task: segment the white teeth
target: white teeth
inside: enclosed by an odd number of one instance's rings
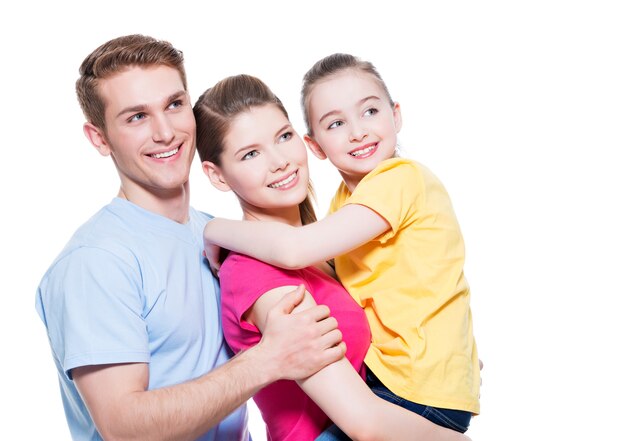
[[[285,179],[276,183],[275,183],[268,185],[268,187],[273,188],[278,188],[288,184],[293,181],[296,177],[296,172],[295,172]]]
[[[156,154],[151,154],[150,156],[158,159],[170,157],[177,153],[179,149],[178,147],[170,151]]]
[[[368,147],[361,150],[358,150],[350,153],[351,156],[357,157],[365,154],[371,151],[375,148],[375,145],[372,145]]]

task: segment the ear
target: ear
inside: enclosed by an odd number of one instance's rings
[[[231,187],[227,183],[221,171],[218,166],[213,163],[209,161],[202,161],[202,169],[209,179],[213,186],[219,190],[226,192],[231,190]]]
[[[312,137],[308,135],[304,135],[304,140],[310,150],[318,159],[323,160],[327,158],[327,156],[323,151],[319,145]]]
[[[97,127],[91,123],[88,122],[83,125],[83,132],[87,138],[91,143],[98,151],[101,155],[106,156],[110,156],[111,150],[109,144],[104,135],[103,130]]]
[[[393,110],[394,124],[395,122],[396,132],[397,134],[400,130],[402,126],[402,119],[400,105],[398,102],[394,102]]]

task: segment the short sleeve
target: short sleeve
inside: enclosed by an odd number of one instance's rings
[[[399,158],[393,158],[382,163],[375,169],[363,178],[354,191],[346,200],[345,204],[358,204],[368,207],[380,215],[389,223],[391,229],[377,239],[383,243],[395,235],[404,224],[412,219],[419,207],[423,193],[424,183],[417,165],[411,161]]]
[[[45,277],[39,289],[40,312],[47,328],[52,349],[69,379],[71,369],[82,366],[131,362],[150,362],[147,331],[143,316],[143,301],[140,271],[108,251],[100,248],[83,247],[77,249],[57,262]]]
[[[243,316],[263,294],[278,287],[305,284],[306,280],[302,277],[300,271],[278,268],[245,255],[231,253],[222,266],[219,273],[221,288],[222,303],[225,314],[230,309],[241,327],[252,330],[258,331],[258,329],[249,323],[242,320]]]

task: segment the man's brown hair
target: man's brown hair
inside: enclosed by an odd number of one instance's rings
[[[86,119],[95,126],[103,130],[105,129],[105,104],[104,99],[98,92],[99,81],[110,77],[132,67],[145,67],[165,65],[178,70],[185,90],[187,90],[187,84],[183,61],[183,53],[172,46],[169,42],[160,40],[147,36],[136,34],[115,38],[103,44],[86,57],[79,69],[80,76],[76,83],[76,91],[78,100]]]

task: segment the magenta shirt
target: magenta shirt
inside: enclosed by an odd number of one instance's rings
[[[220,268],[222,315],[222,324],[226,340],[235,353],[255,345],[261,340],[261,334],[257,327],[241,319],[244,314],[266,291],[282,286],[303,284],[318,304],[326,304],[337,321],[347,347],[346,357],[364,379],[364,367],[363,360],[371,342],[369,327],[363,310],[350,296],[340,283],[314,267],[297,270],[287,270],[275,267],[247,256],[232,252]],[[253,396],[267,426],[268,440],[313,440],[332,422],[323,412],[301,389],[294,381],[281,380],[266,387]]]

